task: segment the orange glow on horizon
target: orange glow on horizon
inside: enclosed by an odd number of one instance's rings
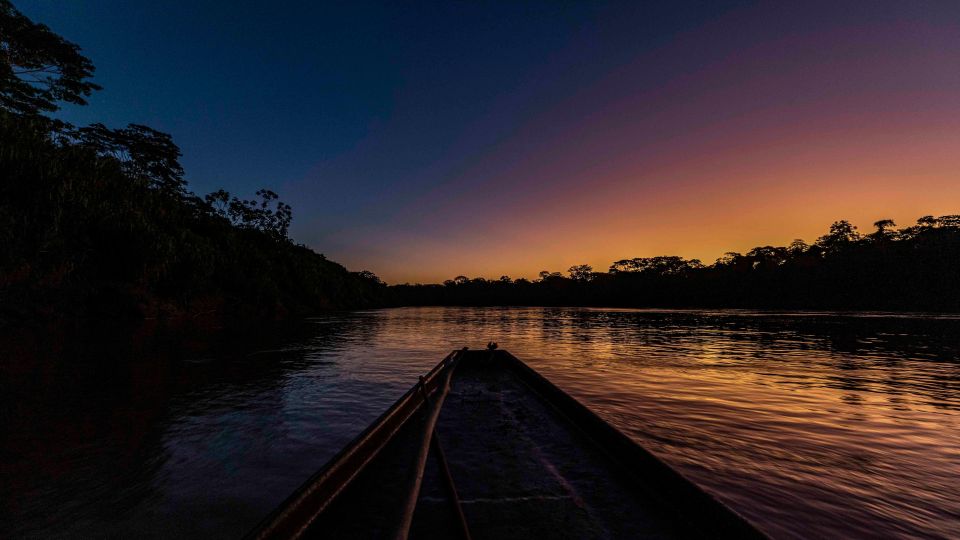
[[[848,219],[867,233],[876,219],[893,218],[900,227],[912,225],[919,216],[960,213],[960,184],[955,177],[960,168],[960,133],[923,126],[878,134],[841,132],[791,140],[762,134],[770,143],[747,149],[720,149],[716,155],[652,167],[627,162],[601,179],[573,185],[542,198],[517,199],[492,208],[465,199],[452,206],[470,217],[468,227],[451,227],[425,242],[423,238],[398,235],[391,240],[412,248],[405,256],[383,261],[383,277],[389,282],[440,282],[458,275],[494,279],[502,275],[533,278],[542,270],[563,271],[575,264],[586,263],[603,271],[615,260],[641,256],[672,255],[701,259],[707,265],[727,251],[743,252],[760,245],[786,245],[796,237],[813,243],[835,220]],[[454,217],[442,216],[437,222],[454,222]],[[959,126],[960,117],[947,119]]]
[[[900,228],[913,224],[920,215],[960,214],[960,70],[947,67],[960,64],[957,30],[941,24],[916,25],[906,23],[839,31],[815,36],[815,44],[832,54],[784,62],[782,52],[810,48],[810,36],[788,36],[713,63],[652,88],[631,91],[643,75],[644,57],[519,125],[511,138],[465,165],[460,172],[404,208],[389,231],[341,231],[345,244],[363,246],[362,252],[333,254],[351,269],[369,268],[390,283],[437,283],[455,276],[533,278],[542,270],[561,271],[584,262],[603,272],[617,259],[675,254],[710,264],[727,251],[745,252],[756,246],[789,244],[796,237],[812,243],[836,220],[845,219],[869,233],[875,220],[892,218]],[[667,47],[683,48],[682,40]]]

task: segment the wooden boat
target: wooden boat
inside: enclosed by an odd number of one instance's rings
[[[465,350],[452,352],[249,534],[258,539],[312,537],[335,538],[494,538],[498,539],[579,538],[764,538],[756,528],[504,350]]]

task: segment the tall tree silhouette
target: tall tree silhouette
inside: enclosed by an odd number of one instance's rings
[[[23,15],[7,0],[0,0],[0,106],[12,113],[30,115],[58,110],[61,102],[84,105],[88,96],[100,87],[88,80],[93,76],[94,67],[91,61],[80,53],[80,48],[51,31],[47,26],[35,23]]]
[[[594,278],[593,269],[590,265],[584,264],[572,266],[567,270],[572,280],[586,282],[590,281]]]
[[[817,245],[829,252],[833,252],[841,250],[860,240],[860,236],[857,232],[857,227],[853,226],[848,220],[840,220],[835,222],[830,226],[829,233],[820,237],[817,241]]]
[[[890,239],[894,234],[893,228],[897,224],[891,219],[882,219],[877,221],[873,224],[876,229],[874,233],[868,235],[870,239],[880,242]]]
[[[77,130],[76,137],[81,144],[93,149],[101,155],[118,161],[126,174],[133,178],[143,180],[151,187],[171,196],[181,196],[185,194],[186,182],[183,177],[184,171],[179,161],[182,153],[170,135],[142,125],[132,124],[120,129],[111,129],[99,123]]]

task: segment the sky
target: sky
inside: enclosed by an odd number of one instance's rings
[[[675,255],[711,262],[724,253],[817,238],[837,219],[848,219],[867,233],[876,219],[891,218],[904,227],[923,215],[960,214],[960,1],[700,2],[249,2],[89,0],[19,0],[17,8],[79,45],[97,67],[95,82],[103,86],[86,107],[67,107],[62,116],[75,123],[144,124],[172,134],[181,149],[190,189],[200,195],[221,188],[244,197],[266,186],[294,207],[293,238],[353,270],[371,270],[389,282],[437,282],[459,275],[528,277],[585,263],[600,271],[623,258]]]

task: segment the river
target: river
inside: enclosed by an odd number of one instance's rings
[[[5,534],[15,537],[83,537],[234,538],[242,535],[380,413],[451,349],[497,342],[776,538],[849,537],[960,538],[960,317],[866,313],[781,313],[738,311],[666,311],[565,308],[404,308],[332,314],[300,323],[290,332],[231,339],[229,345],[199,354],[172,348],[134,348],[92,336],[84,346],[17,339],[3,351],[0,497]]]

